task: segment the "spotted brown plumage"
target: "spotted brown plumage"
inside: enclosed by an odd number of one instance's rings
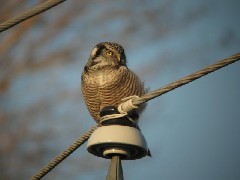
[[[113,106],[117,107],[121,103],[121,99],[130,96],[135,95],[142,96],[145,92],[143,83],[139,79],[126,65],[126,58],[123,47],[116,43],[107,42],[103,42],[96,45],[93,49],[91,53],[88,61],[83,71],[82,76],[82,84],[81,86],[84,99],[88,109],[90,113],[96,122],[99,122],[100,118],[100,113],[101,109],[107,106]],[[143,107],[137,111],[142,111]]]

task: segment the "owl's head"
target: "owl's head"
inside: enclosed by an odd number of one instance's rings
[[[120,45],[116,43],[108,42],[104,42],[97,44],[93,49],[90,55],[90,57],[87,65],[89,66],[87,67],[96,66],[94,67],[113,66],[125,66],[126,64],[126,58],[123,47]]]

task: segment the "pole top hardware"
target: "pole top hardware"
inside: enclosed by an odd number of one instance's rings
[[[118,155],[124,160],[130,160],[139,159],[147,155],[148,153],[148,149],[146,141],[140,130],[136,128],[132,127],[117,125],[111,125],[109,126],[104,126],[100,127],[93,132],[88,141],[87,148],[88,151],[92,154],[96,156],[102,157],[107,159],[111,159],[113,155]]]
[[[114,156],[120,156],[124,160],[130,160],[139,159],[147,155],[148,155],[148,150],[147,143],[143,135],[138,127],[136,123],[129,121],[128,117],[122,117],[120,118],[110,119],[103,122],[101,127],[97,128],[92,134],[88,140],[87,149],[93,155],[105,158],[110,159]],[[108,115],[111,115],[119,113],[115,107],[111,106],[106,106],[108,107],[103,108],[100,114],[101,117]]]

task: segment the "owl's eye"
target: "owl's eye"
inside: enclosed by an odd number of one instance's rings
[[[110,51],[106,51],[106,53],[108,56],[112,56],[113,53]]]

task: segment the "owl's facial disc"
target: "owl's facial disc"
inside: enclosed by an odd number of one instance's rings
[[[96,68],[96,65],[100,67],[101,66],[117,66],[126,65],[126,59],[123,48],[119,45],[115,43],[111,43],[105,42],[107,43],[100,43],[95,46],[92,51],[90,55],[90,62],[88,62],[89,67],[90,66],[95,66]]]
[[[92,51],[90,56],[92,57],[90,58],[95,58],[96,56],[96,55],[98,48],[96,47],[94,47]]]
[[[105,46],[98,44],[93,48],[93,49],[91,53],[90,58],[94,60],[95,59],[99,56],[103,48],[105,48]]]

